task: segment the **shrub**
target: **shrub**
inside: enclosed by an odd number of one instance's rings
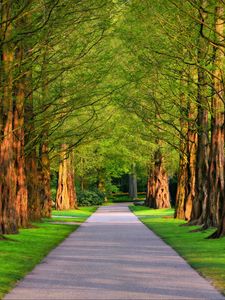
[[[97,188],[95,188],[90,191],[93,192],[99,196],[100,198],[104,200],[106,196],[106,193],[101,191]]]
[[[89,206],[102,205],[104,201],[104,194],[102,193],[98,193],[91,191],[79,191],[78,193],[77,191],[78,206]]]

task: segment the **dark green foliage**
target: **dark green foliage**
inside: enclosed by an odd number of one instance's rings
[[[98,195],[98,197],[104,200],[106,196],[106,194],[98,189],[96,188],[95,188],[91,191]]]
[[[112,183],[118,187],[120,192],[127,193],[129,190],[129,174],[123,174],[122,176],[118,178],[114,178],[112,179]]]
[[[92,191],[88,191],[84,190],[86,191],[81,191],[77,193],[78,205],[79,206],[87,206],[102,205],[104,201],[104,193],[98,192],[99,193]]]
[[[58,173],[56,171],[52,170],[51,171],[51,183],[50,181],[51,187],[51,197],[53,202],[55,203],[56,195],[58,180]]]
[[[115,194],[117,195],[113,195],[112,200],[113,203],[132,202],[132,200],[128,194]]]

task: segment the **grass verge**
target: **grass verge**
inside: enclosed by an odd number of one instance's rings
[[[60,221],[65,222],[78,222],[82,223],[82,222],[86,221],[87,218],[91,216],[92,213],[96,211],[98,207],[96,206],[92,206],[90,207],[80,207],[79,209],[67,210],[63,211],[59,211],[53,210],[52,213],[52,218],[50,219],[44,219],[47,221],[51,222],[55,221],[60,222]]]
[[[44,222],[42,223],[34,223],[35,227],[31,229],[21,229],[19,235],[7,235],[5,239],[0,240],[0,300],[14,286],[17,281],[21,279],[39,263],[45,256],[79,226],[57,225]]]
[[[66,221],[84,222],[98,207],[83,207],[78,210],[58,211],[53,211],[53,216],[58,215],[63,218],[59,218],[45,219],[41,222],[33,223],[34,227],[29,229],[21,229],[19,235],[8,235],[4,238],[0,240],[0,299],[2,299],[5,294],[11,290],[17,281],[21,279],[37,265],[46,255],[66,238],[72,232],[80,226],[78,225],[70,225],[70,226],[61,224],[59,225],[53,224],[52,221]]]
[[[144,207],[140,207],[130,206],[131,211],[135,213],[146,226],[151,229],[168,244],[173,248],[194,268],[202,275],[211,281],[215,287],[225,294],[225,238],[217,239],[216,240],[206,239],[215,229],[210,229],[205,231],[191,232],[193,230],[199,228],[196,226],[178,226],[185,223],[183,220],[176,220],[172,218],[173,213],[173,209],[165,209],[155,210]]]

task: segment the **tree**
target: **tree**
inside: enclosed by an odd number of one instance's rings
[[[60,157],[59,172],[58,183],[56,199],[56,209],[59,210],[64,210],[77,208],[77,201],[75,187],[74,174],[73,157],[73,153],[69,152],[68,151],[68,147],[66,144],[62,144],[61,156]]]
[[[215,32],[214,53],[213,87],[212,110],[211,139],[209,163],[209,199],[207,207],[207,216],[204,222],[204,226],[208,226],[212,225],[215,226],[220,225],[213,237],[219,237],[225,234],[224,225],[224,207],[225,203],[224,178],[224,86],[223,82],[224,74],[224,2],[217,0],[215,8],[215,23],[214,28]]]
[[[209,120],[209,113],[207,108],[208,104],[208,98],[209,94],[208,87],[208,76],[206,71],[207,65],[207,51],[209,47],[207,41],[204,37],[205,28],[205,24],[207,17],[207,12],[206,8],[209,1],[204,0],[200,1],[198,10],[199,12],[199,18],[200,22],[199,26],[198,49],[198,55],[197,59],[198,67],[198,86],[197,105],[198,109],[197,124],[198,141],[197,145],[196,164],[196,182],[195,184],[196,196],[193,202],[193,206],[190,224],[195,224],[202,225],[205,217],[206,211],[206,205],[208,201],[208,179],[206,174],[208,174],[209,160],[209,132],[208,128]]]
[[[28,225],[28,221],[36,220],[43,216],[50,216],[51,207],[50,186],[50,163],[49,156],[56,129],[59,136],[58,125],[54,123],[62,108],[59,104],[61,95],[55,89],[60,81],[59,77],[66,72],[73,74],[75,66],[85,57],[94,52],[94,48],[103,38],[104,33],[111,24],[106,22],[109,15],[108,7],[115,5],[110,1],[91,1],[87,3],[83,3],[77,9],[77,3],[69,4],[65,0],[56,1],[44,1],[37,3],[31,0],[19,1],[6,0],[1,2],[1,50],[2,54],[0,68],[1,78],[0,143],[1,178],[0,183],[0,215],[1,233],[16,233],[19,227],[24,227]],[[68,98],[65,104],[65,119],[77,109],[72,100]],[[65,54],[64,48],[66,37],[68,42],[67,46],[72,49]],[[78,37],[76,46],[71,47],[74,43],[71,37],[75,38],[76,34]],[[77,108],[85,107],[88,103],[79,104]],[[92,96],[88,104],[92,105],[94,101]],[[83,93],[86,87],[81,84]],[[65,33],[64,38],[59,34]],[[74,90],[69,92],[74,95]]]
[[[137,197],[137,183],[136,168],[135,163],[132,163],[132,169],[130,174],[129,175],[129,195],[132,199],[136,199]]]
[[[151,208],[157,209],[164,208],[170,208],[170,197],[169,192],[168,177],[163,165],[163,157],[161,152],[159,148],[155,153],[154,158],[154,164],[152,168],[150,169],[149,174],[147,186],[146,205],[150,207]]]
[[[14,156],[15,156],[14,148],[13,123],[14,104],[13,101],[13,74],[14,52],[13,53],[14,46],[12,40],[12,23],[9,21],[12,15],[12,8],[9,2],[7,1],[1,3],[1,29],[2,43],[1,49],[2,53],[1,60],[1,77],[2,81],[1,96],[1,123],[0,128],[1,128],[0,159],[0,171],[1,175],[0,182],[0,234],[16,233],[18,229],[17,224],[17,219],[18,217],[16,212],[15,201],[17,195],[16,186],[16,180],[17,182]]]

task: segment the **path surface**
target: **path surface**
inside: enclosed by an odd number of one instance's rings
[[[5,299],[76,299],[139,299],[192,299],[204,299],[221,300],[225,298],[216,291],[206,280],[201,277],[174,251],[142,224],[129,210],[126,204],[113,206],[101,207],[67,239],[47,256],[43,262],[39,265],[22,281],[18,285]]]

